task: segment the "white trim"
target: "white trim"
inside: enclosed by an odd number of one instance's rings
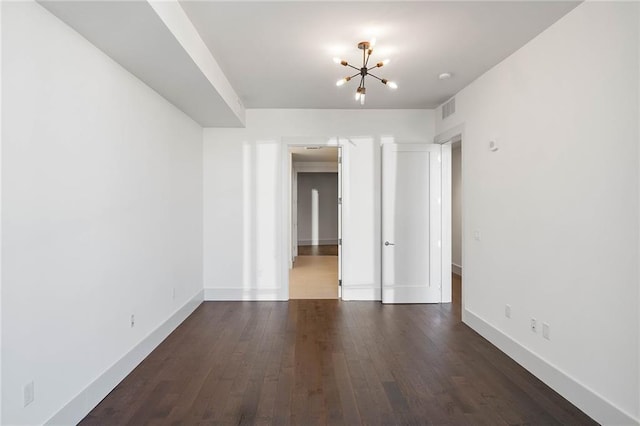
[[[268,289],[250,288],[242,288],[241,283],[236,286],[224,288],[204,288],[204,301],[286,301],[289,299],[288,292],[284,293],[283,288]]]
[[[434,137],[434,144],[444,144],[450,142],[455,143],[461,141],[464,131],[464,123],[453,127],[439,134]]]
[[[523,346],[475,314],[465,309],[465,323],[474,330],[534,375],[599,423],[607,425],[640,425],[640,419],[634,417],[616,406],[605,398],[570,376],[566,373]]]
[[[342,290],[342,301],[381,301],[381,291],[380,287],[374,284],[358,285],[345,285],[343,281]]]
[[[132,371],[170,334],[203,302],[203,292],[201,289],[198,293],[177,310],[165,321],[152,331],[140,342],[77,395],[47,421],[45,425],[64,425],[77,424]]]
[[[452,266],[452,273],[462,277],[463,275],[463,273],[462,266],[459,265],[452,262],[451,264]]]

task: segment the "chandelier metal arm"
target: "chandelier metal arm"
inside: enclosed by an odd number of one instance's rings
[[[350,67],[356,70],[360,71],[360,69],[352,65],[347,63],[346,67],[347,66]]]
[[[363,61],[363,67],[365,67],[365,69],[368,65],[368,62],[370,58],[372,53],[372,49],[371,48],[367,48],[369,49],[365,50],[366,54],[366,60]]]
[[[377,79],[382,82],[382,79],[375,75],[371,73],[367,73],[367,75],[368,75],[375,78],[376,79]]]

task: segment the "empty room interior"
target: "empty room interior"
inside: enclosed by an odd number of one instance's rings
[[[640,425],[640,3],[636,1],[213,1],[205,0],[67,1],[0,1],[0,425],[326,424],[445,425],[570,424]]]

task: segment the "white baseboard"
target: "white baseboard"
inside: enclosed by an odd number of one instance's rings
[[[299,240],[298,243],[299,246],[318,245],[336,245],[338,244],[338,240],[334,238],[335,239],[321,239],[319,240],[314,244],[313,240]]]
[[[288,300],[288,294],[283,294],[283,289],[246,289],[238,287],[239,288],[204,288],[204,300],[207,301],[284,301]]]
[[[451,268],[452,266],[452,273],[462,277],[462,266],[452,263]]]
[[[640,420],[625,412],[606,399],[556,367],[538,356],[470,311],[465,309],[463,314],[464,322],[494,345],[577,407],[598,422],[604,425],[640,425]]]
[[[342,300],[347,301],[381,301],[381,291],[380,287],[372,285],[342,285]]]
[[[175,312],[163,323],[149,334],[138,344],[82,391],[47,421],[45,425],[74,425],[78,423],[132,371],[172,332],[203,302],[203,291],[201,290],[184,305]]]

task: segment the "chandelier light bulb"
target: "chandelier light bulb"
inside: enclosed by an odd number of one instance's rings
[[[342,60],[342,59],[338,57],[334,57],[333,59],[334,63],[339,64],[345,66],[349,65],[347,64],[349,63],[345,60]]]
[[[336,86],[341,86],[343,85],[351,79],[351,77],[346,77],[342,79],[337,81],[336,84]]]
[[[398,87],[397,83],[396,83],[392,81],[391,81],[386,84],[392,89],[397,89]]]
[[[365,100],[366,88],[361,86],[362,87],[358,87],[356,95],[356,101],[360,100],[360,104],[363,105],[364,105]]]

